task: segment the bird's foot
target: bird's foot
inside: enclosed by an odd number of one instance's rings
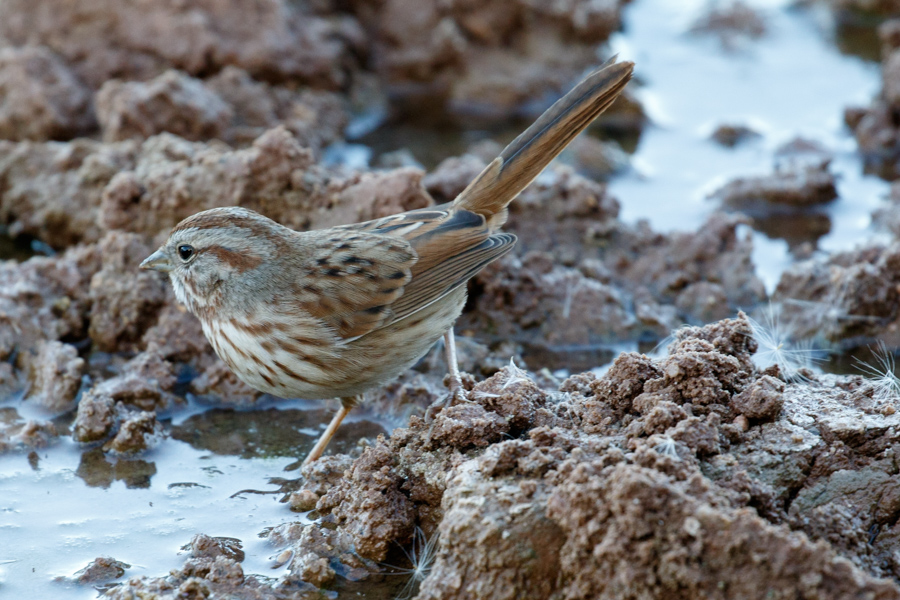
[[[458,402],[472,402],[466,389],[462,381],[462,378],[457,371],[455,378],[453,375],[448,376],[449,381],[448,385],[449,389],[449,394],[442,407],[445,408],[450,406]]]

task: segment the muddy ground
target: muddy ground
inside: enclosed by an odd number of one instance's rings
[[[777,149],[772,174],[735,178],[710,194],[718,209],[693,232],[665,233],[619,219],[620,203],[603,182],[628,164],[627,148],[648,122],[632,90],[512,205],[508,228],[520,237],[516,251],[485,269],[470,285],[469,305],[456,327],[470,401],[425,413],[447,393],[439,350],[366,402],[399,424],[388,437],[360,428],[365,444],[341,443],[334,454],[274,481],[285,507],[306,516],[274,528],[259,525],[287,574],[277,579],[243,573],[241,543],[197,532],[180,570],[129,578],[128,563],[101,556],[70,579],[113,598],[320,598],[321,591],[442,598],[900,598],[900,398],[892,379],[825,374],[813,367],[801,342],[852,351],[881,339],[889,350],[900,346],[900,187],[873,220],[889,240],[838,253],[816,251],[821,212],[838,194],[829,151],[800,138]],[[244,205],[298,230],[365,220],[451,200],[502,147],[492,140],[470,143],[426,168],[407,151],[379,157],[372,167],[353,165],[345,144],[391,123],[440,117],[440,125],[514,124],[535,115],[608,51],[607,38],[620,27],[622,2],[446,2],[417,0],[200,3],[8,0],[0,4],[0,213],[8,259],[0,263],[0,429],[0,452],[28,454],[71,436],[84,452],[85,477],[148,479],[148,471],[114,474],[106,456],[134,466],[164,440],[203,438],[203,418],[174,427],[167,419],[197,401],[212,407],[252,407],[262,396],[237,380],[211,350],[196,320],[177,304],[166,279],[136,267],[183,217],[214,206]],[[900,5],[838,2],[826,8],[841,19],[878,19],[884,90],[867,107],[848,107],[845,116],[868,167],[891,179],[900,171],[900,22],[884,17]],[[770,298],[754,266],[748,225],[785,238],[795,259]],[[721,36],[725,47],[766,31],[752,8],[712,9],[693,31]],[[757,135],[750,129],[723,125],[713,138],[729,148]],[[399,586],[390,566],[429,553]],[[789,329],[775,341],[763,328],[773,312]],[[609,350],[622,343],[667,349],[653,355]],[[579,360],[567,358],[566,348],[604,349]],[[606,371],[589,370],[615,357]]]

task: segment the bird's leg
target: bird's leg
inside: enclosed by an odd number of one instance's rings
[[[463,386],[462,380],[458,366],[454,333],[451,327],[444,335],[444,345],[445,355],[449,373],[449,385],[450,393],[440,405],[441,410],[449,406],[456,400],[467,401],[466,392]],[[426,421],[430,419],[431,413],[431,406],[426,413]]]
[[[452,327],[444,335],[444,343],[445,355],[448,366],[450,382],[450,392],[445,399],[439,406],[441,411],[452,404],[454,400],[458,399],[468,401],[458,366],[455,339]],[[432,421],[426,437],[426,444],[430,443],[431,437],[437,422],[432,417],[432,410],[435,406],[434,404],[426,410],[425,417],[425,422]]]
[[[466,401],[466,396],[458,366],[456,347],[454,333],[452,327],[444,334],[444,345],[446,360],[448,367],[450,382],[450,396],[445,406],[449,405],[454,399],[459,398]]]
[[[315,461],[321,456],[343,420],[358,403],[359,399],[356,397],[346,397],[341,399],[341,407],[335,415],[309,454],[303,462],[303,466],[311,463]]]

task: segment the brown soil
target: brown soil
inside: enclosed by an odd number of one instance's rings
[[[716,193],[724,207],[694,232],[664,234],[619,220],[619,203],[602,183],[555,165],[512,204],[507,229],[519,235],[518,250],[477,275],[457,331],[468,400],[439,410],[445,371],[438,350],[368,400],[382,414],[415,413],[390,435],[303,468],[301,480],[284,482],[285,510],[311,511],[315,521],[290,523],[267,532],[273,553],[290,573],[279,581],[244,574],[240,542],[197,534],[181,569],[127,580],[105,592],[109,598],[319,598],[320,590],[379,584],[397,548],[421,542],[434,550],[434,564],[420,577],[418,598],[900,598],[900,485],[897,480],[899,415],[865,378],[809,374],[802,379],[750,361],[758,342],[743,312],[767,299],[751,260],[751,240],[738,232],[747,217],[727,213],[736,207],[758,222],[782,209],[808,211],[835,198],[835,180],[820,150],[799,139],[779,151],[772,176],[735,180]],[[415,0],[200,3],[6,0],[0,8],[0,223],[10,236],[44,242],[55,255],[0,262],[0,399],[19,397],[47,416],[26,421],[9,405],[0,412],[0,452],[29,451],[69,435],[84,448],[79,474],[100,486],[121,478],[128,487],[146,487],[156,467],[139,456],[174,433],[163,417],[182,408],[188,395],[215,406],[253,405],[261,397],[223,366],[162,277],[136,268],[178,221],[202,209],[240,204],[299,230],[364,220],[451,200],[496,151],[486,143],[427,172],[416,166],[357,171],[325,160],[326,147],[343,139],[350,116],[388,97],[396,114],[435,102],[450,119],[486,115],[501,121],[528,115],[595,63],[603,42],[619,27],[621,2]],[[797,337],[819,335],[850,345],[874,336],[900,347],[900,245],[895,243],[810,259],[786,271],[776,293]],[[896,167],[900,135],[892,115],[900,108],[900,24],[883,25],[884,91],[871,107],[846,112],[864,154],[881,170]],[[587,347],[665,338],[675,329],[667,356],[620,353],[603,376],[589,371],[557,381],[548,369],[521,370],[523,348]],[[741,5],[696,24],[695,34],[763,35],[766,24]],[[572,150],[576,164],[606,176],[622,166],[619,146],[583,139]],[[102,556],[75,577],[81,586],[118,579],[125,564]],[[626,98],[605,119],[607,129],[633,132],[643,122],[639,105]],[[753,134],[736,126],[716,132],[721,144],[735,144]],[[894,210],[875,217],[890,231],[900,231]]]

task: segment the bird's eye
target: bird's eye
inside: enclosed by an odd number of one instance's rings
[[[181,245],[177,247],[177,251],[182,261],[186,262],[191,259],[194,254],[194,248],[189,245]]]

